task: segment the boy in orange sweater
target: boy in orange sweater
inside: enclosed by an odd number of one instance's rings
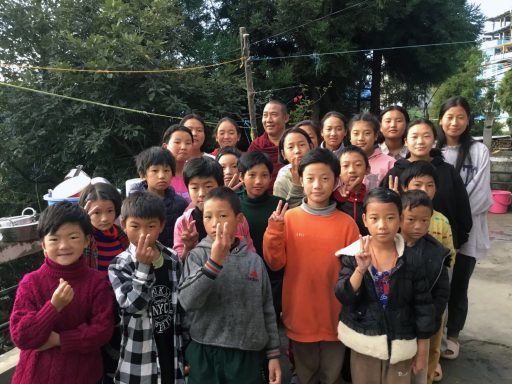
[[[287,205],[280,202],[269,220],[263,243],[264,260],[273,271],[285,268],[283,283],[283,299],[282,316],[292,347],[297,375],[300,383],[312,383],[316,382],[341,383],[341,374],[344,352],[344,346],[337,339],[337,324],[341,306],[334,294],[334,290],[341,266],[335,255],[336,250],[350,244],[359,238],[358,226],[350,216],[337,210],[335,201],[330,199],[340,174],[340,163],[329,150],[318,148],[311,151],[301,160],[298,171],[306,198],[300,206],[287,211]]]

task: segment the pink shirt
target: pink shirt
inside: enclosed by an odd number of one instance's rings
[[[396,159],[390,156],[383,153],[380,148],[375,148],[373,154],[368,157],[371,169],[369,174],[364,178],[364,183],[368,191],[377,187],[378,187],[383,178],[385,177],[389,170],[393,168]]]

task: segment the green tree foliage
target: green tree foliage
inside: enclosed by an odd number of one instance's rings
[[[497,91],[497,95],[501,108],[511,116],[512,116],[512,71],[508,70],[499,84]]]

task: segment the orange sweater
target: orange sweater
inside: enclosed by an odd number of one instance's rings
[[[284,224],[270,221],[264,236],[263,249],[264,259],[272,270],[278,270],[285,267],[283,286],[283,321],[290,339],[301,342],[337,341],[337,327],[341,305],[334,295],[334,291],[341,266],[340,261],[335,255],[336,251],[356,241],[359,235],[358,227],[351,217],[337,210],[328,216],[320,216],[307,213],[299,206],[286,212]]]

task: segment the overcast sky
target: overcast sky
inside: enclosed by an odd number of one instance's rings
[[[496,16],[508,10],[512,10],[512,0],[470,0],[470,2],[479,5],[481,10],[485,16],[490,17]]]

